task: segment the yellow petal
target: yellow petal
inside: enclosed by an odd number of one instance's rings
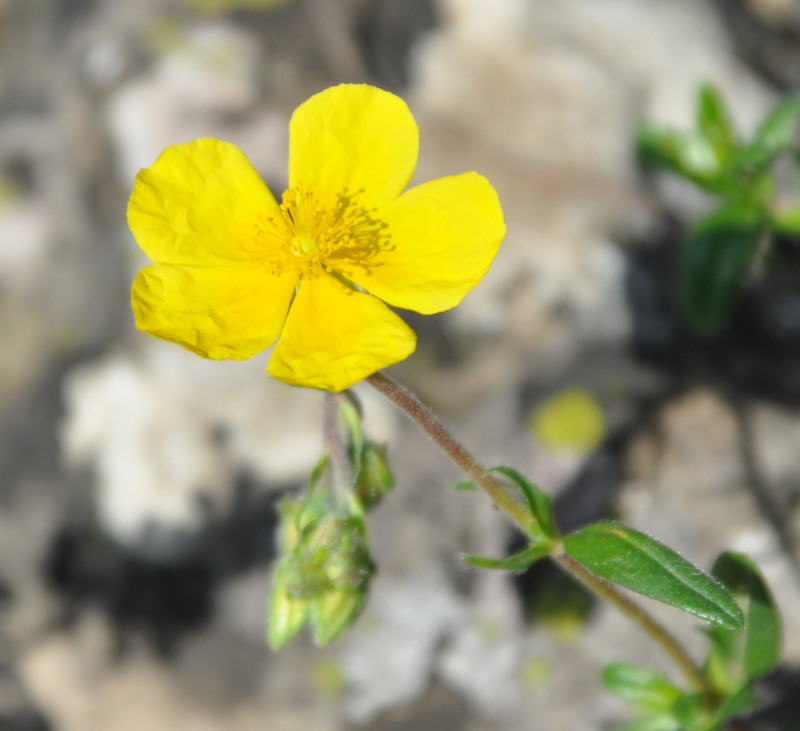
[[[483,176],[471,172],[428,182],[407,191],[391,206],[377,215],[388,224],[389,246],[374,259],[366,271],[355,267],[349,275],[354,281],[373,294],[392,305],[428,314],[454,307],[487,271],[505,234],[505,226],[499,200],[493,188]]]
[[[290,384],[333,391],[341,391],[384,367],[404,359],[415,350],[416,336],[400,317],[373,296],[350,290],[331,276],[323,275],[302,281],[289,313],[282,335],[273,353],[267,370],[275,378]]]
[[[177,343],[202,356],[214,359],[246,359],[268,347],[277,337],[283,324],[297,280],[296,275],[291,273],[277,277],[256,266],[239,265],[202,267],[157,264],[143,268],[135,278],[132,290],[132,305],[138,328],[158,337]]]
[[[176,264],[196,264],[231,263],[252,259],[260,218],[278,213],[278,207],[271,193],[242,151],[231,143],[209,138],[202,138],[191,142],[168,147],[151,166],[140,171],[136,179],[128,206],[128,223],[139,245],[151,259],[158,262]]]
[[[346,190],[351,194],[363,190],[357,202],[367,208],[384,206],[394,200],[406,186],[416,165],[418,150],[418,128],[405,102],[395,95],[372,86],[360,84],[342,84],[318,93],[296,108],[290,123],[290,148],[289,183],[291,187],[302,186],[313,193],[321,205],[330,210],[334,208],[338,196]]]

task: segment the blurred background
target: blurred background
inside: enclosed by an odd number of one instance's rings
[[[636,155],[636,127],[644,118],[689,128],[699,82],[717,84],[745,135],[777,100],[800,87],[800,1],[787,0],[0,0],[0,730],[5,731],[249,731],[605,729],[626,721],[628,709],[599,686],[599,669],[612,659],[646,663],[672,673],[667,661],[611,608],[601,607],[545,567],[516,576],[464,569],[460,553],[502,555],[515,548],[513,530],[481,495],[448,490],[460,477],[439,452],[375,394],[358,386],[371,437],[388,442],[398,486],[369,519],[378,571],[365,612],[344,640],[318,651],[305,634],[276,655],[266,649],[264,632],[277,498],[303,486],[320,453],[319,393],[289,388],[265,376],[266,354],[245,362],[210,362],[135,331],[129,305],[129,283],[144,261],[127,228],[124,211],[134,176],[169,144],[211,135],[241,146],[276,194],[285,188],[288,116],[309,95],[341,81],[366,81],[397,92],[408,101],[422,130],[417,182],[474,169],[487,176],[501,195],[509,232],[490,273],[457,310],[432,317],[408,316],[420,339],[418,352],[391,371],[429,402],[486,464],[510,463],[555,495],[563,529],[613,515],[657,537],[706,570],[726,547],[746,551],[767,575],[786,623],[784,663],[762,686],[766,701],[749,728],[800,729],[800,573],[796,538],[800,529],[800,289],[756,276],[737,301],[730,323],[715,337],[700,337],[688,326],[677,304],[678,261],[687,226],[710,207],[709,198],[687,183],[643,168]],[[697,624],[671,609],[653,609],[700,652]],[[795,267],[797,240],[779,241]]]

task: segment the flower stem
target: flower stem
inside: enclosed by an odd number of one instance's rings
[[[703,691],[707,698],[713,698],[716,694],[699,668],[685,650],[664,626],[633,601],[608,582],[594,574],[573,558],[563,553],[550,557],[574,578],[599,596],[615,606],[645,631],[654,641],[660,645],[695,688]]]
[[[340,395],[325,391],[322,412],[322,430],[324,445],[326,449],[330,454],[334,477],[334,485],[337,493],[341,496],[343,490],[352,483],[352,472],[345,447],[338,429],[338,408]]]
[[[369,384],[407,413],[474,482],[484,490],[499,508],[503,510],[524,532],[528,533],[532,518],[525,507],[506,487],[484,468],[442,424],[434,414],[410,391],[378,371],[366,379]],[[551,556],[562,568],[597,595],[614,605],[662,647],[693,686],[703,691],[709,701],[716,695],[702,672],[679,642],[655,619],[642,608],[611,584],[594,574],[573,558],[561,552]]]
[[[527,534],[533,518],[523,505],[509,490],[506,486],[492,476],[455,438],[442,424],[434,414],[413,394],[407,389],[379,372],[367,378],[366,381],[407,413],[473,481],[482,488],[503,511]]]

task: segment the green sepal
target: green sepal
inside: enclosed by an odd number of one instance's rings
[[[704,83],[699,87],[697,105],[697,121],[699,130],[711,144],[716,151],[719,159],[724,160],[734,152],[738,146],[736,136],[730,116],[722,97],[717,88],[709,83]]]
[[[358,499],[365,510],[372,509],[380,503],[386,492],[394,487],[395,479],[389,464],[386,445],[377,444],[366,439],[363,429],[361,408],[359,403],[349,391],[344,391],[338,402],[338,410],[347,432],[347,455],[349,460],[353,484],[348,486]]]
[[[321,647],[326,646],[339,637],[357,618],[362,608],[366,598],[366,590],[356,590],[342,589],[327,592],[310,604],[310,617],[315,643]]]
[[[530,529],[530,533],[533,538],[549,542],[556,542],[560,537],[554,519],[552,498],[515,469],[505,466],[497,466],[487,470],[491,473],[501,474],[509,480],[519,489],[523,496],[533,519],[533,523]]]
[[[724,587],[716,580],[704,574],[669,548],[650,537],[619,523],[599,522],[580,529],[564,537],[563,543],[566,553],[598,576],[643,595],[681,609],[711,623],[731,629],[740,628],[743,622],[743,612]]]
[[[326,452],[322,454],[313,469],[309,478],[309,496],[313,495],[318,489],[320,493],[330,487],[332,477],[331,462],[330,454]],[[307,498],[305,502],[307,502],[312,498]]]
[[[361,449],[361,456],[358,461],[359,469],[355,477],[354,492],[365,510],[370,510],[379,504],[387,492],[391,490],[395,484],[394,475],[389,464],[386,445],[380,445],[370,442],[365,442]]]
[[[725,204],[698,222],[694,227],[685,248],[683,266],[684,270],[682,298],[687,313],[696,327],[702,331],[713,332],[722,325],[728,314],[734,299],[751,267],[766,229],[767,217],[761,208],[744,204]]]
[[[313,470],[311,479],[309,493],[302,499],[283,498],[278,504],[279,528],[277,533],[279,550],[282,555],[288,555],[296,546],[300,537],[308,527],[323,516],[328,511],[328,505],[326,487],[324,481],[328,479],[330,466],[327,455],[323,455]]]
[[[349,455],[354,476],[359,473],[361,466],[361,460],[363,447],[365,442],[360,409],[357,402],[352,398],[349,392],[344,392],[351,398],[341,398],[338,402],[338,410],[347,429],[349,437]]]
[[[270,647],[274,650],[278,650],[282,647],[298,633],[305,623],[309,615],[309,602],[304,598],[293,597],[288,590],[289,579],[286,559],[279,560],[274,569],[269,607],[268,611],[267,638]]]
[[[796,95],[784,100],[777,104],[759,126],[751,143],[744,148],[736,157],[736,166],[745,171],[760,172],[779,154],[795,147],[798,122],[800,121],[800,96]]]
[[[526,548],[508,557],[501,559],[472,555],[461,556],[463,561],[478,568],[492,569],[514,571],[522,571],[527,569],[537,561],[549,555],[552,551],[552,543],[548,542],[533,543]]]
[[[669,710],[682,695],[682,691],[668,680],[664,675],[629,663],[619,662],[608,665],[603,669],[602,676],[603,684],[614,694],[635,705],[652,710],[664,711]]]
[[[336,516],[324,519],[320,531],[326,546],[326,554],[323,559],[325,573],[329,583],[325,591],[316,596],[310,604],[310,615],[315,641],[320,646],[325,646],[338,637],[357,617],[364,603],[371,578],[375,572],[375,566],[369,554],[366,526],[362,515],[351,515],[342,517]]]
[[[733,552],[724,552],[715,562],[712,572],[732,593],[744,611],[745,624],[742,631],[735,632],[721,628],[711,628],[708,633],[712,645],[706,661],[706,671],[716,687],[725,692],[731,692],[741,681],[761,676],[773,669],[780,659],[782,640],[782,627],[781,618],[767,585],[754,563],[744,554]]]

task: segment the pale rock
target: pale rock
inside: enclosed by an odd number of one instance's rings
[[[166,51],[160,61],[158,71],[166,83],[180,95],[201,109],[212,109],[232,111],[241,111],[248,108],[256,99],[257,64],[258,56],[255,40],[250,34],[235,26],[218,22],[189,28],[177,43]]]
[[[800,414],[797,410],[787,407],[781,408],[761,402],[753,408],[750,416],[754,429],[754,446],[760,468],[764,470],[766,481],[774,487],[778,495],[785,494],[789,486],[794,486],[796,491],[797,476],[800,471]]]
[[[707,570],[715,554],[724,549],[739,530],[750,525],[754,517],[752,505],[741,485],[744,477],[739,457],[735,416],[730,408],[710,391],[698,390],[689,393],[665,406],[660,416],[658,429],[637,438],[629,448],[627,473],[629,480],[622,495],[621,508],[623,519],[638,529],[652,534],[680,553],[689,554]],[[723,513],[726,520],[718,520]]]
[[[0,298],[0,338],[4,345],[0,352],[0,403],[4,403],[7,397],[17,397],[40,377],[52,354],[52,343],[49,337],[49,324],[46,316],[37,305],[20,298]]]
[[[65,383],[66,418],[61,430],[64,454],[69,464],[87,466],[95,472],[98,484],[98,507],[102,522],[119,541],[130,543],[139,540],[149,525],[190,532],[199,526],[202,516],[199,498],[204,495],[216,501],[229,499],[236,475],[247,471],[267,483],[283,485],[306,476],[320,455],[319,420],[320,394],[292,388],[271,381],[263,371],[263,363],[207,362],[173,345],[154,341],[148,342],[137,360],[119,354],[70,372]]]
[[[752,129],[774,96],[757,76],[738,59],[713,4],[694,0],[654,0],[645,4],[635,0],[609,0],[599,3],[588,0],[556,0],[552,2],[535,2],[528,5],[528,28],[533,40],[541,37],[554,39],[557,43],[581,49],[599,64],[608,67],[622,84],[643,97],[640,115],[678,126],[687,126],[694,121],[694,102],[697,85],[704,80],[719,86],[729,102],[734,115],[745,129]]]
[[[631,128],[631,93],[609,71],[590,57],[543,38],[531,43],[529,22],[521,10],[506,18],[510,4],[468,0],[469,10],[451,13],[451,22],[421,44],[414,64],[415,76],[410,95],[416,108],[456,121],[459,127],[480,138],[481,142],[529,163],[603,173],[618,178],[627,175],[630,156],[623,133]],[[458,6],[462,0],[451,0],[450,4]]]
[[[125,48],[118,38],[112,37],[94,38],[87,49],[83,60],[84,74],[89,82],[98,89],[109,89],[121,80],[129,63],[129,58]]]
[[[428,685],[437,647],[465,617],[463,599],[459,598],[441,566],[432,559],[416,573],[384,582],[380,574],[372,586],[370,602],[355,628],[343,639],[340,657],[349,690],[345,708],[346,715],[355,723],[366,723],[382,710],[409,702],[422,694]]]
[[[635,103],[630,112],[639,120],[648,120],[687,130],[695,127],[697,89],[702,82],[710,82],[719,89],[732,115],[734,126],[745,138],[749,136],[777,98],[756,73],[739,60],[714,3],[691,0],[655,0],[646,4],[635,0],[611,0],[601,3],[583,0],[529,3],[528,23],[535,43],[546,37],[569,48],[578,48],[596,64],[608,70]],[[713,200],[693,185],[668,172],[657,177],[660,198],[688,221],[702,215],[713,205]],[[629,134],[624,142],[631,150],[635,141]]]
[[[149,528],[193,532],[202,522],[201,496],[220,508],[231,498],[236,476],[249,473],[265,484],[284,487],[289,483],[306,480],[321,454],[320,413],[323,396],[319,391],[290,387],[269,378],[264,371],[266,356],[243,362],[216,362],[203,359],[170,343],[147,339],[138,358],[116,353],[95,364],[80,367],[67,375],[64,388],[67,415],[61,429],[63,451],[68,465],[89,467],[96,474],[98,510],[104,525],[120,542],[138,542]],[[365,429],[368,437],[383,442],[393,436],[394,415],[388,403],[367,389],[360,393],[365,406]]]
[[[633,129],[632,95],[607,69],[590,58],[543,38],[532,44],[526,2],[455,1],[442,3],[446,23],[419,46],[410,98],[421,119],[422,147],[419,180],[473,168],[486,175],[498,191],[509,230],[491,270],[460,307],[447,316],[450,325],[465,336],[503,336],[503,344],[517,357],[505,359],[509,366],[558,370],[574,352],[575,343],[584,338],[596,343],[616,342],[628,336],[630,325],[623,294],[624,255],[616,242],[641,225],[643,206],[628,189],[633,176],[632,155],[628,145]]]
[[[271,728],[289,731],[312,728],[322,731],[333,731],[338,726],[323,705],[298,705],[295,698],[268,697],[259,691],[260,678],[250,679],[256,687],[243,694],[240,687],[227,687],[218,677],[208,686],[205,674],[222,671],[220,665],[230,672],[239,667],[262,675],[265,663],[249,651],[221,637],[208,636],[193,643],[198,647],[183,648],[182,654],[188,656],[179,673],[138,643],[121,659],[114,657],[110,627],[98,616],[86,616],[71,633],[53,631],[27,647],[19,658],[20,672],[34,701],[48,718],[57,718],[60,728],[84,731],[166,731],[178,728],[200,731],[263,731],[267,722]]]
[[[409,97],[423,132],[418,180],[474,169],[486,175],[498,191],[509,231],[489,274],[445,321],[463,337],[486,338],[485,353],[504,347],[507,379],[523,368],[544,375],[559,371],[576,352],[576,345],[621,343],[629,336],[631,324],[624,293],[625,255],[619,244],[647,235],[655,223],[655,205],[638,191],[634,133],[639,119],[648,118],[684,127],[692,123],[697,84],[706,79],[719,85],[743,130],[751,129],[774,98],[761,81],[735,58],[720,21],[710,4],[686,0],[642,3],[637,0],[523,2],[516,0],[439,0],[443,25],[417,44]],[[677,210],[693,215],[706,209],[709,201],[677,185],[674,199]]]
[[[285,139],[288,116],[285,112],[254,108],[258,95],[257,73],[259,56],[251,33],[220,23],[215,23],[190,29],[155,64],[150,73],[123,86],[110,97],[108,115],[109,129],[116,148],[120,177],[127,182],[132,181],[138,169],[152,164],[166,146],[206,136],[220,138],[242,145],[256,168],[269,170],[283,180],[286,163]],[[239,115],[250,111],[247,121],[237,124],[225,119],[233,114]]]
[[[1,200],[4,194],[2,178],[0,180],[0,288],[5,296],[10,295],[28,297],[39,294],[47,276],[47,270],[52,254],[52,216],[43,203],[33,198],[19,198],[13,197],[9,200]]]
[[[442,678],[466,699],[477,712],[487,718],[508,720],[514,717],[520,697],[524,691],[520,681],[521,674],[522,646],[519,640],[524,631],[519,614],[519,602],[507,573],[484,571],[479,573],[466,618],[453,630],[453,637],[443,648],[437,660],[437,669]]]

